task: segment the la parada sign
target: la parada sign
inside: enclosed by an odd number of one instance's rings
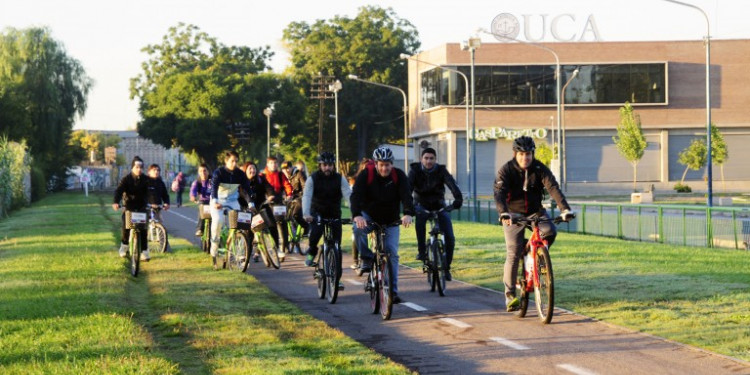
[[[484,141],[502,139],[512,140],[521,136],[528,136],[537,139],[542,139],[547,137],[547,130],[543,128],[533,129],[510,129],[499,127],[493,127],[485,129],[477,129],[475,136],[469,139],[475,139],[478,141]]]

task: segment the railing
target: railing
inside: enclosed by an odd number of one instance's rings
[[[680,205],[627,204],[608,203],[570,202],[571,208],[577,212],[577,218],[569,223],[561,223],[557,229],[562,231],[589,234],[633,240],[692,246],[732,248],[750,250],[750,208],[713,207]],[[451,215],[454,220],[469,221],[471,208],[477,210],[477,222],[497,224],[498,216],[493,200],[477,200],[468,202],[459,210],[452,211]],[[552,205],[549,216],[555,216],[556,206]]]

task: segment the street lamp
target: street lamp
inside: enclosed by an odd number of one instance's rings
[[[339,158],[339,133],[338,135],[339,128],[338,107],[337,94],[343,87],[341,82],[337,79],[333,84],[329,85],[329,90],[334,92],[335,106],[335,138],[336,170],[340,169]]]
[[[437,67],[441,69],[459,74],[465,80],[465,97],[466,119],[466,168],[467,190],[467,194],[471,192],[471,172],[470,145],[469,134],[470,130],[469,125],[469,111],[470,107],[469,96],[469,79],[464,73],[456,69],[448,68],[418,59],[417,57],[403,53],[399,55],[401,59],[408,59],[416,61],[416,62]]]
[[[373,85],[387,88],[398,91],[402,94],[403,98],[404,124],[404,172],[408,174],[408,112],[407,97],[405,92],[401,89],[397,87],[376,82],[366,80],[359,78],[357,75],[351,74],[346,77],[349,79]]]
[[[561,118],[562,128],[562,142],[560,155],[564,156],[561,161],[562,161],[563,190],[567,194],[567,171],[566,146],[565,127],[564,122],[564,118]],[[578,76],[579,72],[579,68],[577,68],[573,71],[572,75],[564,85],[562,88],[561,99],[561,108],[564,109],[565,93],[567,86]],[[563,113],[562,109],[560,113]]]
[[[665,0],[665,1],[692,8],[701,12],[706,20],[707,29],[705,38],[706,52],[705,74],[706,90],[706,126],[707,132],[706,136],[707,152],[707,206],[712,207],[712,162],[711,123],[710,76],[710,24],[708,16],[700,7],[679,1],[673,0]]]
[[[273,113],[273,108],[274,107],[270,106],[263,110],[263,114],[267,117],[267,158],[270,157],[270,119]]]
[[[561,69],[559,57],[555,51],[550,48],[540,44],[527,42],[499,34],[494,33],[485,29],[479,29],[478,31],[503,39],[517,42],[523,44],[542,49],[550,53],[554,56],[555,60],[556,95],[557,103],[556,110],[557,108],[557,131],[558,157],[558,161],[560,161],[557,172],[561,180],[559,183],[567,183],[564,178],[561,172],[561,162],[563,157],[563,152],[561,144],[562,140],[561,138],[562,128],[562,108],[561,85]]]
[[[481,45],[481,39],[478,37],[472,37],[466,41],[462,42],[461,49],[470,51],[471,63],[470,73],[471,77],[471,101],[472,123],[472,148],[471,153],[473,169],[474,172],[472,178],[473,182],[471,186],[472,190],[471,198],[474,198],[474,209],[470,210],[471,216],[471,221],[477,221],[478,212],[478,206],[476,202],[477,196],[477,188],[476,149],[476,127],[475,104],[475,52]]]

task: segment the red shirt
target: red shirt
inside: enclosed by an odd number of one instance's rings
[[[267,181],[273,188],[275,194],[280,194],[282,191],[282,187],[287,196],[291,196],[293,192],[293,189],[291,184],[285,175],[280,171],[271,172],[267,169],[268,168],[264,169],[262,174],[264,175]]]

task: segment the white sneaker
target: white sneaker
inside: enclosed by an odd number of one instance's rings
[[[150,259],[149,250],[145,250],[141,252],[141,260],[144,261],[149,261]]]
[[[128,245],[122,244],[121,245],[118,251],[120,257],[125,258],[127,257],[128,253]]]

